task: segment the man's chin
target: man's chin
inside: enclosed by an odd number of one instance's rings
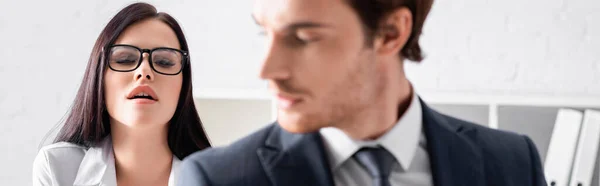
[[[318,126],[316,122],[302,122],[304,121],[298,119],[282,118],[278,118],[277,121],[280,127],[281,127],[285,130],[291,133],[310,133],[319,131],[320,127],[321,129],[323,127]]]

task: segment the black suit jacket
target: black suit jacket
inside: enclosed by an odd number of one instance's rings
[[[280,186],[334,186],[333,179],[321,137],[318,132],[305,134],[295,134],[287,132],[274,123],[226,147],[214,148],[194,153],[183,161],[178,182],[179,186]],[[426,137],[434,185],[439,186],[538,186],[547,185],[544,176],[539,156],[534,144],[528,137],[513,133],[487,128],[438,113],[423,103],[423,127]]]

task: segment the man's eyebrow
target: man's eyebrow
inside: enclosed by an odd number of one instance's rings
[[[310,21],[299,21],[285,26],[284,28],[283,26],[283,30],[288,30],[292,31],[300,29],[313,28],[325,28],[330,27],[332,26],[322,23],[321,23]],[[256,25],[263,26],[253,14],[251,16]]]
[[[302,22],[297,22],[290,24],[283,28],[286,30],[296,30],[310,28],[322,28],[329,27],[331,26],[321,23],[314,22],[308,21],[300,21]]]

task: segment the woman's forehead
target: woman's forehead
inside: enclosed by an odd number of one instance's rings
[[[157,19],[147,19],[135,23],[127,27],[121,34],[115,42],[115,44],[123,44],[132,45],[141,48],[148,48],[167,47],[171,48],[180,49],[180,44],[176,34],[171,27],[162,21]]]

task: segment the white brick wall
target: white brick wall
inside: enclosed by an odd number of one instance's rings
[[[424,31],[423,45],[428,58],[420,65],[409,65],[407,72],[421,90],[431,92],[474,92],[486,94],[519,94],[530,95],[587,96],[600,98],[600,10],[600,1],[592,0],[531,0],[525,1],[513,0],[452,1],[440,0],[435,3]]]
[[[407,72],[420,93],[472,94],[492,96],[501,95],[572,97],[594,99],[600,97],[600,0],[457,0],[437,0],[425,27],[422,43],[427,59],[421,64],[408,64]],[[7,1],[0,1],[0,120],[0,185],[30,185],[31,162],[44,135],[55,125],[68,109],[81,79],[92,45],[103,26],[117,11],[132,1],[45,1],[37,0]],[[196,1],[168,1],[152,1],[159,9],[170,13],[180,21],[187,35],[191,49],[196,95],[212,95],[225,93],[234,97],[244,96],[246,92],[253,92],[253,97],[262,97],[260,93],[264,90],[264,83],[256,78],[261,43],[256,36],[256,29],[250,15],[252,2],[245,0]]]

